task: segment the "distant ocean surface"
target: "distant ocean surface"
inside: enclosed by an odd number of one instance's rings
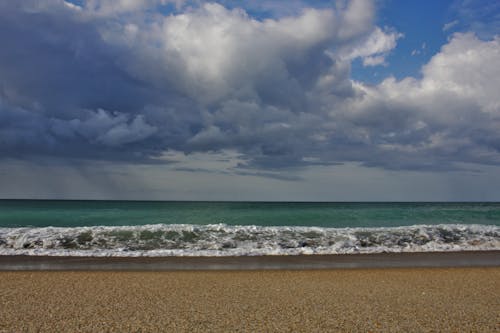
[[[327,203],[293,202],[164,202],[132,201],[70,201],[48,200],[0,200],[0,255],[115,256],[225,256],[403,252],[481,250],[500,250],[500,203]]]

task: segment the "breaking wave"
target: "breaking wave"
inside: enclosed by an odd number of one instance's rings
[[[154,225],[112,227],[104,226],[61,228],[55,227],[31,228],[0,228],[0,255],[96,256],[115,256],[124,257],[147,256],[236,256],[259,255],[337,254],[399,252],[468,251],[475,250],[500,250],[500,227],[489,225],[422,225],[382,228],[341,228],[295,227],[231,226],[225,224],[209,225],[192,225],[184,224],[174,225],[158,224]]]

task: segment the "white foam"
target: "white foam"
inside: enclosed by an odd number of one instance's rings
[[[63,228],[50,227],[40,228],[0,228],[0,255],[94,256],[99,257],[107,256],[130,257],[146,256],[150,257],[169,256],[244,256],[267,255],[333,254],[399,252],[472,251],[500,250],[500,227],[489,225],[418,225],[406,227],[380,228],[340,228],[294,227],[230,226],[224,224],[210,225],[170,225],[159,224],[153,225],[112,227],[106,226]]]

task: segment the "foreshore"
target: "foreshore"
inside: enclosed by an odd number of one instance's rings
[[[500,267],[500,251],[489,251],[432,252],[355,254],[323,255],[261,256],[218,257],[86,257],[64,256],[0,256],[0,271],[38,270],[93,271],[105,270],[110,271],[116,270],[137,271],[165,271],[190,270],[284,270],[367,268],[409,268],[442,267]]]
[[[0,272],[0,332],[236,332],[477,332],[498,332],[500,328],[500,267],[465,267],[459,268],[397,268],[296,270],[154,271],[34,271]]]
[[[280,331],[398,332],[402,331],[417,332],[435,331],[444,332],[494,332],[500,330],[500,251],[476,252],[407,253],[310,256],[217,257],[119,258],[0,256],[0,332],[32,331],[37,332],[94,332],[98,331],[125,332],[182,331],[189,332],[234,331]]]

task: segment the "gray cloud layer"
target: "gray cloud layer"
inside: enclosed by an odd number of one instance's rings
[[[321,165],[352,161],[388,169],[419,169],[452,170],[461,162],[499,165],[500,159],[500,38],[481,40],[472,34],[456,34],[423,69],[422,79],[409,78],[399,81],[389,78],[374,87],[350,80],[350,62],[358,56],[368,65],[381,65],[401,34],[373,26],[374,7],[369,1],[354,1],[334,9],[305,9],[299,15],[257,21],[241,9],[229,10],[215,3],[186,8],[177,0],[178,14],[164,15],[146,9],[168,1],[134,2],[118,1],[112,6],[103,1],[88,1],[86,7],[78,7],[59,0],[0,2],[0,144],[1,158],[34,158],[51,156],[61,158],[120,161],[154,162],[168,150],[186,153],[231,150],[240,153],[241,167],[271,170],[315,164]]]

